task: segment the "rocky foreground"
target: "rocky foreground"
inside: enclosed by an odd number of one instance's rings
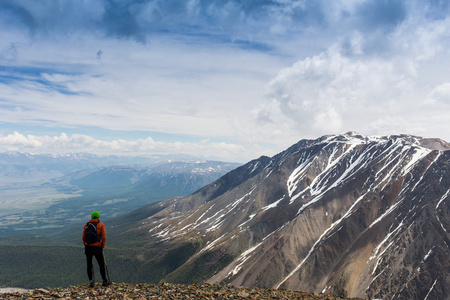
[[[66,288],[44,289],[37,289],[26,292],[6,293],[0,295],[1,299],[98,299],[200,299],[260,299],[297,299],[332,300],[357,299],[359,298],[347,298],[336,296],[321,294],[287,290],[261,289],[203,284],[186,285],[176,284],[136,284],[138,285],[120,283],[104,287],[99,284],[90,289],[87,285],[71,286]]]

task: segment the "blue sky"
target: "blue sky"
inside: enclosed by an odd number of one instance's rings
[[[273,156],[301,139],[352,131],[367,135],[385,135],[403,133],[450,140],[450,5],[448,1],[432,0],[426,1],[342,0],[338,1],[239,0],[95,0],[1,0],[0,6],[0,150],[42,153],[65,152],[88,152],[98,154],[137,155],[183,153],[209,159],[245,162],[263,155]]]

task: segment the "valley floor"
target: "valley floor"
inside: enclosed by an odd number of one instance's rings
[[[1,295],[1,299],[225,299],[295,299],[330,300],[359,299],[357,298],[347,298],[323,294],[311,293],[287,290],[261,289],[248,288],[203,284],[186,285],[165,283],[159,284],[139,284],[135,285],[120,283],[104,287],[98,284],[93,288],[89,288],[87,285],[73,286],[65,288],[45,289],[37,289],[26,292],[5,293]]]

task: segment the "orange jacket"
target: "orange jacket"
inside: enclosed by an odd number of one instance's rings
[[[101,223],[99,219],[92,219],[88,221],[91,223],[97,223],[97,236],[98,234],[101,238],[101,240],[92,244],[88,245],[91,246],[99,247],[103,248],[105,247],[106,237],[106,232],[105,227],[103,223]],[[83,231],[82,240],[85,246],[86,245],[87,246],[84,235],[86,227],[86,223],[84,227],[83,226]]]

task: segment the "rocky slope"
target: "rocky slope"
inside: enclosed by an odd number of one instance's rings
[[[303,140],[272,158],[262,157],[234,170],[190,196],[170,199],[143,209],[149,214],[141,215],[138,229],[134,234],[147,237],[153,247],[159,247],[160,251],[189,243],[196,246],[188,258],[163,275],[164,280],[174,282],[192,282],[206,280],[210,283],[230,284],[238,286],[304,290],[356,297],[388,299],[450,299],[450,145],[442,140],[403,135],[384,137],[369,137],[347,132],[343,135],[325,136],[316,140]]]
[[[1,295],[3,299],[106,299],[192,299],[220,299],[224,300],[229,299],[289,299],[332,300],[343,300],[351,298],[336,297],[331,295],[309,293],[296,291],[260,289],[241,288],[230,286],[222,286],[205,284],[197,285],[191,285],[169,284],[166,283],[162,284],[140,284],[136,285],[124,284],[114,284],[107,287],[103,287],[99,285],[93,288],[89,288],[86,286],[74,286],[65,288],[49,289],[37,289],[24,293],[8,293]]]

